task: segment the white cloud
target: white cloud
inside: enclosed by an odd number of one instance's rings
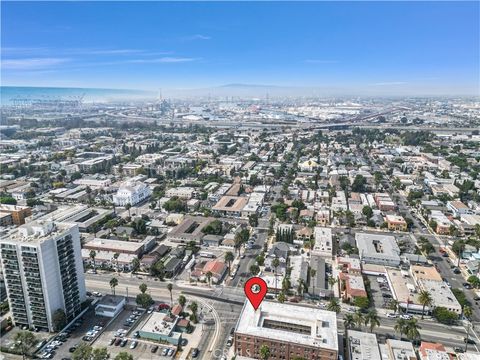
[[[210,40],[211,38],[210,36],[201,34],[194,34],[194,35],[183,37],[183,40]]]
[[[66,63],[71,60],[67,58],[24,58],[22,59],[1,59],[1,67],[4,69],[26,70],[37,69],[42,69],[55,66]]]

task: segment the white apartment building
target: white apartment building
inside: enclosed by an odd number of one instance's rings
[[[314,233],[315,245],[311,251],[312,255],[316,255],[328,258],[331,258],[333,254],[333,247],[332,232],[331,228],[321,227],[314,227]]]
[[[177,197],[179,198],[188,200],[196,196],[197,194],[196,190],[192,187],[174,187],[176,188],[171,188],[166,191],[165,196],[168,197]]]
[[[81,254],[79,230],[77,225],[73,224],[39,220],[21,226],[17,229],[13,230],[0,239],[0,256],[9,304],[14,323],[18,325],[25,325],[32,328],[53,330],[52,315],[58,309],[64,310],[68,320],[73,320],[80,312],[82,303],[86,298],[84,271]]]
[[[126,182],[120,187],[115,195],[113,195],[113,201],[115,205],[120,206],[125,206],[128,204],[135,205],[143,201],[148,198],[151,194],[151,189],[143,183],[139,182]]]

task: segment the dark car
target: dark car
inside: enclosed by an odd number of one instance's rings
[[[468,344],[476,344],[476,343],[473,339],[469,338],[467,338],[469,339],[465,338],[463,339],[464,343],[467,343],[468,341]]]
[[[459,353],[464,353],[464,349],[460,347],[454,347],[454,352]]]
[[[121,344],[122,340],[121,338],[118,338],[116,339],[114,344],[116,345],[114,346],[119,346]]]
[[[459,270],[456,266],[453,270],[454,274],[460,274],[461,273],[460,268]]]
[[[127,339],[123,339],[121,342],[120,346],[123,347],[125,347],[127,344],[128,340]]]
[[[155,353],[158,349],[158,345],[153,345],[151,348],[151,353]]]
[[[465,287],[464,288],[468,289],[472,289],[473,288],[471,284],[467,283],[465,283],[461,284]]]
[[[191,356],[192,354],[192,358],[194,358],[198,357],[199,352],[198,348],[193,348],[192,351]]]
[[[69,352],[72,353],[76,350],[77,346],[74,346],[69,348]]]

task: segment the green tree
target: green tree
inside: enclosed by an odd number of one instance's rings
[[[234,260],[234,254],[230,251],[229,251],[225,253],[225,261],[227,262],[228,266],[228,273],[230,276],[231,272],[231,264]]]
[[[137,295],[136,299],[136,303],[141,307],[145,309],[154,304],[154,302],[150,294],[145,293],[141,293]]]
[[[443,307],[436,307],[433,312],[433,315],[435,319],[439,322],[443,324],[449,325],[453,325],[458,319],[458,314],[452,311],[449,311],[447,308]]]
[[[394,327],[395,332],[398,332],[400,335],[400,340],[402,339],[402,335],[405,333],[406,329],[406,320],[401,318],[398,318]]]
[[[327,310],[332,311],[338,313],[336,314],[340,313],[341,309],[341,307],[339,303],[338,299],[334,298],[332,298],[327,305]]]
[[[421,327],[418,323],[417,319],[411,319],[406,321],[405,333],[408,339],[411,341],[415,340],[420,338],[420,334],[419,329],[421,329]]]
[[[366,326],[369,325],[370,329],[371,334],[372,333],[374,328],[380,326],[380,319],[375,309],[370,309],[366,315],[365,318],[365,324]]]
[[[208,285],[211,286],[211,279],[213,275],[211,271],[208,271],[206,274]]]
[[[100,347],[102,348],[97,348],[93,349],[92,354],[91,360],[105,360],[109,359],[110,356],[108,352],[106,347]]]
[[[399,304],[398,300],[394,299],[393,299],[389,302],[388,307],[389,309],[394,311],[394,314],[396,314],[399,309]]]
[[[355,325],[355,320],[353,315],[351,314],[345,314],[344,319],[344,326],[345,330],[347,330],[353,328]]]
[[[354,301],[354,305],[362,309],[364,309],[368,308],[369,304],[369,300],[368,297],[364,297],[358,296],[360,297],[355,297]]]
[[[170,294],[170,300],[171,300],[170,305],[172,308],[173,304],[173,297],[172,293],[173,289],[173,285],[172,283],[168,283],[167,286],[167,288]]]
[[[250,227],[257,227],[258,225],[258,214],[254,213],[254,214],[249,215],[248,219]]]
[[[117,278],[113,277],[112,277],[109,283],[112,290],[113,295],[115,295],[115,287],[118,286],[118,282],[119,283]]]
[[[250,273],[254,276],[258,274],[260,270],[259,266],[255,264],[252,264],[249,269]]]
[[[278,290],[277,283],[277,269],[280,263],[280,262],[278,258],[279,257],[275,257],[272,261],[272,265],[274,269],[275,288],[276,292]]]
[[[114,359],[115,360],[134,360],[134,356],[126,352],[119,352]]]
[[[187,305],[191,312],[190,319],[193,323],[197,323],[198,321],[197,310],[198,312],[198,304],[194,301]]]
[[[260,348],[259,352],[260,354],[260,358],[263,360],[268,360],[268,359],[270,356],[270,350],[268,346],[266,345],[262,345]]]
[[[186,297],[184,295],[180,295],[178,299],[178,303],[183,307],[185,306],[186,302]]]
[[[478,288],[480,285],[480,279],[475,275],[470,275],[467,280],[473,287]]]
[[[365,318],[361,311],[362,310],[357,310],[353,315],[354,320],[356,325],[359,329],[361,329],[365,321]]]
[[[284,291],[281,291],[278,295],[277,299],[280,303],[284,303],[286,300],[286,296]]]
[[[427,291],[425,290],[421,290],[423,291],[420,291],[418,299],[420,304],[422,305],[422,320],[424,317],[425,311],[425,307],[431,305],[433,301],[431,294]]]
[[[59,307],[52,315],[52,319],[53,327],[55,331],[59,331],[64,328],[67,324],[67,318],[64,310],[60,308]]]
[[[80,343],[73,353],[72,356],[72,360],[87,360],[91,359],[92,355],[92,347],[86,343],[82,342],[80,342]]]
[[[140,260],[136,257],[134,257],[131,262],[131,266],[132,272],[133,273],[137,272],[140,268]]]
[[[144,294],[145,294],[148,288],[148,286],[144,283],[143,283],[139,285],[139,289],[143,295]]]
[[[93,262],[93,267],[95,270],[96,266],[95,259],[97,254],[95,250],[91,250],[89,254],[89,255]]]
[[[131,212],[130,210],[132,206],[130,203],[127,203],[125,206],[125,208],[128,212],[128,216],[131,217]]]
[[[316,270],[312,268],[310,270],[310,276],[312,281],[312,285],[313,289],[312,293],[315,295],[315,284]]]
[[[37,340],[32,332],[28,331],[19,331],[19,332],[15,334],[13,340],[14,340],[15,348],[22,355],[23,359],[26,359],[26,357],[30,352],[31,348],[37,343]]]
[[[364,216],[368,219],[370,219],[373,215],[373,211],[371,207],[369,206],[365,206],[362,208],[362,212]]]

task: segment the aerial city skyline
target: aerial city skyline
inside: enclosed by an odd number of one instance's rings
[[[202,89],[235,84],[257,85],[289,88],[292,95],[305,94],[305,89],[318,88],[322,94],[371,95],[479,95],[479,2],[468,2],[303,2],[263,2],[259,3],[217,2],[151,2],[139,4],[131,2],[55,2],[47,5],[41,2],[5,2],[2,7],[2,84],[11,86],[86,87],[152,90],[165,89]]]
[[[114,360],[480,360],[480,181],[479,2],[392,2],[272,2],[1,1],[0,170],[0,359]]]

